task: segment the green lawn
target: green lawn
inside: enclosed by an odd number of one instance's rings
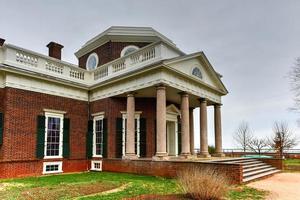
[[[300,159],[285,159],[284,162],[285,165],[293,165],[294,166],[299,165],[300,167]]]
[[[76,199],[121,199],[125,197],[132,197],[144,194],[177,194],[182,192],[175,179],[168,179],[156,177],[127,174],[103,172],[90,172],[84,173],[59,175],[36,177],[16,179],[0,180],[0,199],[45,199],[49,200],[60,199],[72,199],[76,197]],[[229,192],[227,199],[262,199],[265,193],[245,186],[233,186]],[[101,192],[121,187],[125,189],[108,194],[100,194]]]

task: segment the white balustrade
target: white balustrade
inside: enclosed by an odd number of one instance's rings
[[[17,51],[16,54],[16,62],[31,66],[36,67],[37,67],[38,59],[38,58],[29,54],[25,53],[21,51]]]
[[[92,85],[98,83],[104,79],[106,80],[114,76],[128,71],[133,70],[156,61],[169,58],[178,56],[178,53],[162,42],[157,42],[140,49],[130,54],[98,67],[96,70],[88,71],[72,64],[66,62],[51,58],[47,56],[40,54],[11,45],[5,45],[3,49],[0,48],[0,63],[5,63],[8,65],[20,68],[25,70],[34,71],[39,73],[48,74],[53,74],[57,78],[65,79],[71,81],[78,81],[84,84],[88,85]]]

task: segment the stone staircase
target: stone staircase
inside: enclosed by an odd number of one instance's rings
[[[278,169],[257,159],[251,158],[237,158],[233,159],[227,159],[217,162],[228,163],[233,163],[242,164],[243,168],[243,182],[247,182],[251,181],[275,174],[276,173],[281,172]]]

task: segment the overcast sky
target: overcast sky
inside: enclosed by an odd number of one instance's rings
[[[47,50],[46,46],[49,41],[55,41],[64,45],[63,54],[63,60],[78,64],[74,54],[86,41],[113,25],[136,26],[150,26],[171,39],[181,49],[187,53],[203,51],[217,71],[223,75],[223,81],[229,91],[228,95],[223,98],[222,114],[223,118],[223,146],[227,148],[235,147],[232,137],[239,123],[243,120],[248,122],[255,135],[259,137],[265,137],[271,135],[273,122],[277,120],[287,122],[299,138],[300,132],[296,122],[300,115],[287,110],[293,105],[293,99],[287,75],[296,58],[300,56],[300,0],[251,0],[247,1],[234,0],[212,1],[214,0],[178,1],[159,0],[155,1],[132,0],[122,1],[111,0],[105,1],[92,1],[84,0],[64,1],[58,0],[28,1],[0,0],[1,9],[0,16],[0,37],[5,39],[9,43],[46,54]],[[213,119],[212,110],[209,109],[209,143],[214,144],[213,129],[212,123]],[[199,127],[195,126],[196,146],[199,146]],[[197,110],[194,114],[197,118],[199,114]]]

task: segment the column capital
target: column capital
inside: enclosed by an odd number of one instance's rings
[[[136,92],[128,92],[126,93],[127,97],[133,97],[138,93]]]
[[[223,104],[219,103],[215,103],[214,106],[215,107],[216,107],[220,108]]]
[[[189,93],[184,91],[180,92],[178,94],[184,97],[188,97],[189,95]]]
[[[162,84],[160,84],[156,86],[156,90],[166,90],[166,85]]]
[[[207,104],[207,99],[205,98],[200,98],[198,99],[200,103],[204,102],[202,103],[206,102]]]

